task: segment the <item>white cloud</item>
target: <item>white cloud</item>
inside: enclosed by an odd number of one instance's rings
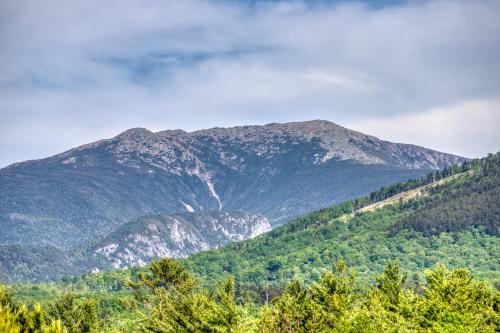
[[[453,105],[449,105],[435,108],[419,113],[384,118],[366,119],[347,125],[386,140],[410,143],[451,152],[466,157],[480,157],[492,152],[500,151],[500,134],[498,130],[500,122],[500,98],[468,101]]]
[[[436,1],[410,2],[375,10],[358,2],[333,5],[297,1],[287,2],[262,2],[252,6],[229,1],[147,1],[130,0],[101,2],[13,0],[0,3],[0,135],[1,165],[23,159],[48,155],[130,127],[142,126],[157,130],[169,128],[193,129],[249,123],[280,122],[322,118],[341,123],[363,124],[363,119],[405,118],[445,105],[460,105],[468,101],[489,100],[500,98],[500,1]],[[483,141],[475,137],[453,149],[475,156],[484,153]],[[441,150],[452,147],[439,135],[428,145]],[[416,133],[410,142],[426,142]],[[405,136],[391,136],[394,140],[404,141]],[[463,122],[464,130],[473,125]]]

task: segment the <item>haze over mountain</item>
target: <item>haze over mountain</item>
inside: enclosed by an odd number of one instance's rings
[[[66,251],[80,247],[92,240],[103,237],[128,222],[141,216],[189,212],[203,213],[221,210],[244,211],[264,216],[275,227],[307,212],[369,193],[384,185],[419,176],[454,163],[462,162],[464,158],[411,145],[388,142],[347,129],[330,122],[317,120],[304,122],[228,128],[215,128],[192,132],[170,130],[154,133],[142,128],[130,129],[113,138],[97,141],[48,158],[13,164],[0,170],[0,225],[3,231],[0,237],[0,244],[29,246],[50,246]],[[251,233],[247,232],[229,240],[249,237]],[[199,243],[196,249],[205,249]]]

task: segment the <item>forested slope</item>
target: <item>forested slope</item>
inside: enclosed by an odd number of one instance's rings
[[[141,331],[164,332],[194,332],[212,330],[243,332],[430,332],[496,332],[499,326],[499,287],[500,245],[498,234],[499,223],[497,207],[500,153],[430,174],[423,178],[393,185],[361,198],[307,215],[273,231],[251,240],[230,244],[219,249],[200,253],[181,261],[165,259],[146,266],[104,273],[67,277],[58,283],[10,286],[14,301],[0,311],[8,314],[9,325],[22,325],[14,320],[22,312],[27,324],[34,326],[42,308],[27,312],[18,304],[42,302],[50,325],[70,327],[91,327],[90,332],[126,332]]]
[[[355,267],[360,280],[368,283],[368,274],[381,271],[388,260],[398,260],[404,269],[414,271],[429,268],[441,261],[452,267],[466,266],[478,275],[496,282],[500,281],[498,254],[500,250],[498,231],[500,224],[498,199],[499,195],[499,154],[468,163],[461,167],[450,168],[417,181],[397,184],[374,193],[370,196],[352,201],[308,215],[269,233],[252,240],[231,244],[218,250],[197,254],[185,261],[188,268],[207,281],[229,274],[234,275],[240,283],[279,285],[286,281],[297,280],[315,280],[337,259],[344,258],[350,266]],[[387,199],[389,204],[378,209],[364,210],[372,202]],[[390,196],[417,187],[421,192],[410,191],[411,195],[394,200]]]

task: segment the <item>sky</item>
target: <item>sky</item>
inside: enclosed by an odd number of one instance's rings
[[[477,157],[500,150],[500,1],[445,1],[348,0],[326,1],[193,0],[171,1],[150,0],[72,1],[5,0],[0,2],[0,167],[19,161],[47,157],[79,145],[114,136],[131,127],[144,127],[154,131],[179,128],[190,131],[203,128],[323,119],[387,140],[415,144],[468,157]]]

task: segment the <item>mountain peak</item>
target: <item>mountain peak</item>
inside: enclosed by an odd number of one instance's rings
[[[155,134],[162,137],[177,137],[179,136],[188,134],[189,133],[181,129],[174,129],[172,130],[165,130],[157,132]]]
[[[145,128],[142,128],[138,127],[136,128],[132,128],[125,131],[116,136],[115,138],[124,140],[131,139],[144,139],[155,135],[155,133]]]
[[[11,225],[10,233],[0,235],[0,242],[17,242],[21,239],[30,244],[44,244],[69,249],[104,233],[136,217],[149,214],[167,214],[192,210],[199,212],[219,209],[244,210],[265,215],[274,226],[312,210],[368,193],[384,185],[425,174],[430,170],[461,162],[462,158],[414,146],[383,141],[323,120],[313,120],[304,122],[208,129],[189,133],[177,130],[154,133],[144,128],[132,128],[113,138],[94,142],[43,160],[28,162],[0,170],[0,192],[2,196],[0,207],[0,225]],[[64,238],[47,232],[42,238],[34,225],[41,221]]]
[[[326,127],[337,128],[341,128],[343,127],[331,121],[320,119],[316,119],[314,120],[310,120],[293,122],[277,123],[271,123],[264,126],[280,126],[293,128],[316,127]]]

